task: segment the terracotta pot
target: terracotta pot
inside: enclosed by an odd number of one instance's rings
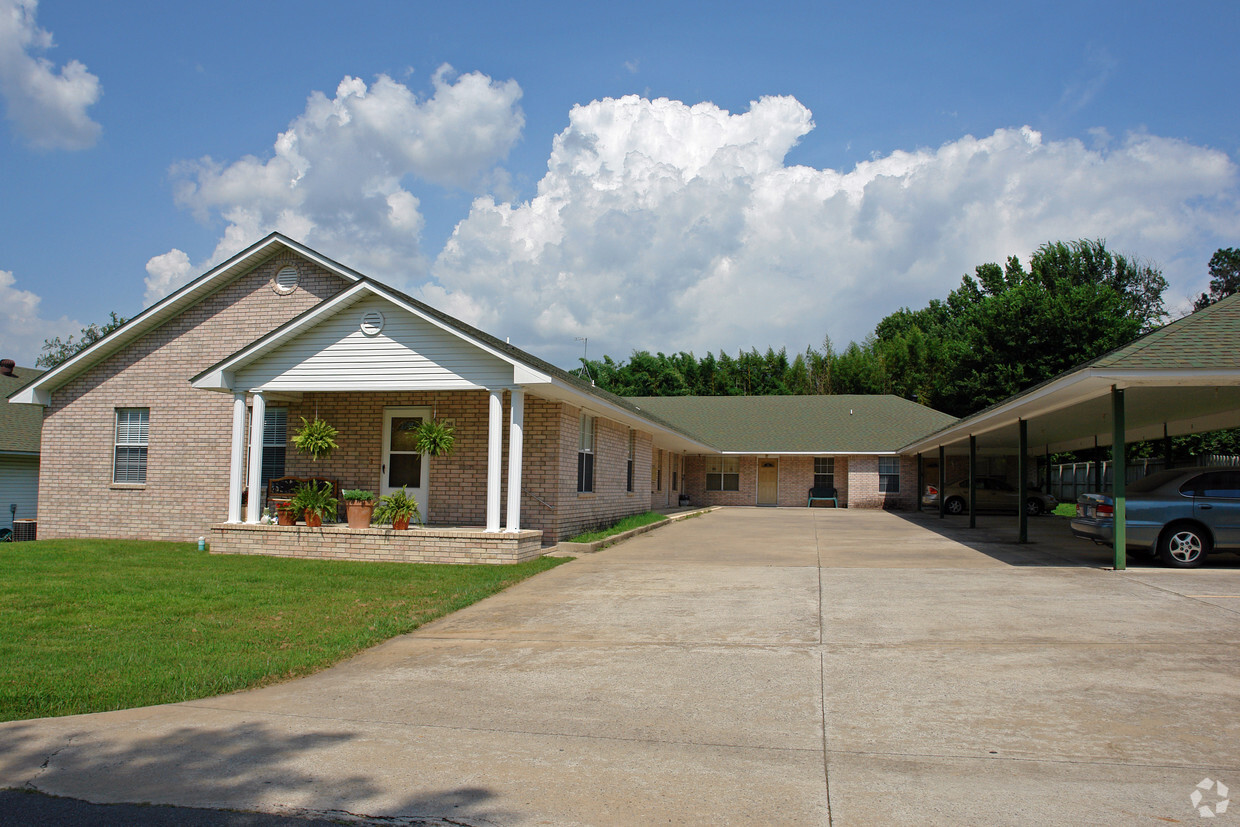
[[[346,501],[347,520],[349,528],[366,528],[370,526],[375,505],[375,501]]]
[[[277,524],[281,526],[292,526],[296,524],[296,516],[292,508],[286,507],[277,507]]]
[[[320,527],[322,524],[322,516],[316,512],[306,509],[304,516],[307,527]]]
[[[394,519],[392,526],[394,530],[407,530],[410,522],[410,518],[406,516],[406,517]]]

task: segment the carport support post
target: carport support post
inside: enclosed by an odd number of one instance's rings
[[[940,445],[938,451],[938,476],[939,480],[938,491],[938,509],[940,518],[945,517],[946,474],[945,461],[945,446]]]
[[[1028,543],[1028,516],[1026,506],[1026,502],[1028,495],[1027,472],[1028,434],[1027,421],[1021,418],[1018,422],[1019,426],[1019,444],[1017,461],[1018,469],[1018,506],[1019,520],[1018,543]]]
[[[1112,385],[1113,428],[1112,453],[1114,516],[1114,570],[1126,570],[1126,439],[1124,390]]]
[[[969,528],[976,528],[976,438],[972,433],[969,437]]]
[[[924,490],[924,468],[923,455],[919,452],[917,455],[917,464],[916,468],[917,478],[917,491],[915,500],[917,512],[922,512],[922,497]]]

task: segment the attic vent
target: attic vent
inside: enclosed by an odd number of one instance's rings
[[[282,268],[278,271],[275,277],[275,287],[276,291],[283,294],[287,294],[293,292],[299,284],[299,274],[297,269],[290,265]]]
[[[374,336],[381,332],[385,321],[382,313],[376,310],[372,310],[365,313],[362,318],[360,328],[363,333],[368,336]]]

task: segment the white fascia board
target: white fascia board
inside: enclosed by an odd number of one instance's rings
[[[45,406],[51,405],[51,391],[39,385],[39,378],[34,382],[16,391],[8,398],[8,402],[14,404],[31,404]]]
[[[715,453],[727,456],[903,456],[904,451],[865,451],[861,450],[853,451],[790,451],[771,450],[767,451],[715,451]]]
[[[904,446],[901,453],[918,453],[926,448],[955,443],[971,436],[979,436],[1010,425],[1014,419],[1029,419],[1036,415],[1050,413],[1096,396],[1099,389],[1109,387],[1109,381],[1096,379],[1087,371],[1080,371],[1060,379],[1025,396],[1018,396],[981,416],[967,419],[948,428]]]

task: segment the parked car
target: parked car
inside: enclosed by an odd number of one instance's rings
[[[1212,551],[1240,551],[1240,468],[1197,468],[1162,470],[1126,485],[1126,546],[1135,550],[1149,550],[1167,565],[1184,568],[1200,566]],[[1111,494],[1085,493],[1078,498],[1075,517],[1069,522],[1074,536],[1106,544],[1114,543],[1114,498]]]
[[[1019,504],[1019,491],[1015,486],[998,477],[977,477],[976,482],[976,494],[978,511],[1015,513]],[[968,511],[969,495],[968,478],[946,485],[944,509],[948,514],[962,514]],[[1031,487],[1026,490],[1025,511],[1032,516],[1053,511],[1059,501],[1052,495],[1042,492],[1039,488]],[[937,508],[939,500],[938,486],[931,485],[927,486],[922,498],[923,507]]]

